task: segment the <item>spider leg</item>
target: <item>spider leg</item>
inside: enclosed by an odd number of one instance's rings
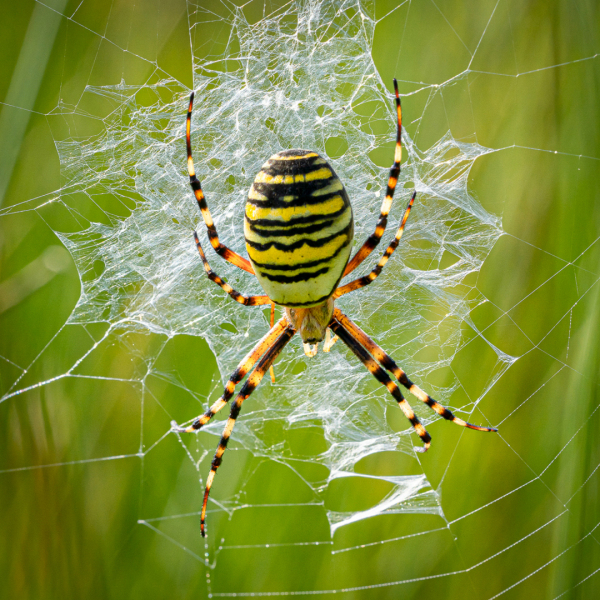
[[[275,341],[265,354],[249,376],[232,405],[230,414],[211,465],[211,469],[207,479],[201,514],[201,534],[205,538],[205,519],[208,499],[217,469],[222,464],[222,459],[237,418],[240,412],[243,401],[248,398],[259,384],[267,371],[278,355],[297,331],[283,318],[280,323],[285,321],[286,325]]]
[[[373,270],[367,275],[350,282],[338,288],[333,295],[334,300],[350,292],[363,287],[374,281],[381,272],[398,245],[401,238],[409,215],[416,196],[416,190],[412,195],[405,211],[400,225],[394,238]]]
[[[431,437],[419,420],[410,405],[405,399],[397,385],[393,382],[385,372],[344,326],[334,316],[329,326],[359,359],[376,379],[383,384],[397,401],[399,406],[425,445],[421,448],[416,448],[417,451],[424,452],[429,449],[431,441]]]
[[[205,271],[209,279],[213,281],[218,285],[235,300],[241,304],[249,306],[265,305],[271,303],[270,298],[266,295],[260,295],[246,296],[238,292],[229,285],[212,270],[207,260],[196,232],[194,232],[194,236],[195,242],[204,266]]]
[[[394,80],[395,97],[397,116],[397,137],[395,150],[394,161],[390,171],[386,193],[381,209],[380,215],[374,233],[365,241],[363,245],[346,266],[343,276],[345,276],[351,272],[364,261],[379,243],[387,225],[387,218],[392,205],[395,190],[400,170],[400,165],[402,153],[401,137],[402,125],[402,119],[401,106],[396,78]]]
[[[483,431],[492,432],[497,432],[496,428],[473,425],[453,415],[452,412],[433,399],[410,380],[404,371],[395,362],[392,358],[349,318],[338,309],[336,307],[333,317],[366,349],[385,369],[394,374],[398,381],[415,396],[427,405],[438,414],[445,419],[467,428]]]
[[[179,427],[175,421],[171,423],[173,430],[180,432],[193,432],[201,428],[212,419],[212,417],[224,407],[233,395],[237,385],[255,365],[260,358],[278,339],[289,326],[288,320],[284,317],[277,322],[277,323],[252,349],[242,360],[226,384],[222,396],[202,415],[197,417],[189,427]]]
[[[271,302],[270,319],[270,325],[271,329],[274,325],[275,315],[275,304]],[[275,383],[275,375],[274,368],[272,365],[270,368],[270,375],[272,383]]]
[[[208,236],[211,244],[217,253],[224,259],[250,274],[254,274],[254,271],[249,261],[227,247],[221,243],[203,192],[201,188],[201,184],[196,176],[193,162],[190,136],[191,134],[191,118],[194,96],[194,92],[191,92],[190,99],[186,122],[187,165],[190,179],[190,183],[208,231]]]

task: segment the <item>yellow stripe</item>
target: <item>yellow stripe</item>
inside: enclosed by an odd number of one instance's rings
[[[212,483],[213,483],[216,471],[215,471],[211,469],[207,478],[206,488],[208,491],[212,487]],[[203,505],[203,509],[202,512],[204,516],[205,511],[205,507]]]
[[[227,439],[230,437],[235,424],[235,419],[229,418],[226,424],[226,426],[222,435],[222,437]],[[226,448],[224,446],[220,446],[217,452],[217,455],[222,455],[224,452]],[[223,451],[219,454],[219,449],[220,451],[222,447]]]
[[[272,241],[280,242],[289,245],[308,238],[314,241],[328,237],[339,233],[349,225],[352,219],[352,213],[349,206],[342,214],[329,222],[329,225],[311,233],[302,232],[303,225],[289,226],[284,229],[289,232],[290,236],[281,236],[278,234],[274,234],[266,228],[257,231],[250,228],[247,219],[244,223],[244,233],[246,241],[262,244]],[[278,225],[280,221],[271,220],[272,224]],[[286,224],[282,223],[283,227]]]
[[[305,174],[287,175],[280,174],[276,175],[270,175],[261,170],[255,178],[254,183],[277,184],[285,184],[290,185],[294,183],[299,183],[315,179],[324,179],[324,176],[316,177],[310,179],[307,175],[305,180]],[[328,169],[318,169],[320,170],[307,174],[319,173],[326,170],[330,177],[332,172]]]
[[[285,252],[272,247],[265,251],[260,251],[247,244],[246,247],[251,259],[258,263],[262,263],[282,265],[293,265],[326,258],[331,256],[347,241],[348,237],[346,233],[342,233],[324,246],[313,248],[305,244],[301,247],[291,252]]]
[[[310,158],[318,157],[319,156],[316,152],[311,152],[304,155],[283,156],[279,154],[273,155],[269,160],[285,161],[286,160],[300,160]]]
[[[246,215],[250,220],[279,218],[284,221],[288,221],[295,217],[321,215],[325,215],[337,212],[342,209],[344,205],[344,199],[340,196],[335,196],[324,203],[313,205],[296,206],[283,208],[262,208],[249,203],[246,204]]]
[[[394,159],[395,163],[396,163],[400,164],[402,159],[402,146],[398,144],[397,143],[395,150],[395,154]]]
[[[254,183],[277,184],[285,184],[289,185],[300,182],[307,182],[332,178],[333,175],[330,169],[326,167],[323,167],[315,171],[293,175],[285,175],[281,174],[275,175],[271,175],[261,170],[255,178]]]
[[[414,426],[414,428],[420,437],[422,437],[426,434],[426,430],[425,429],[421,423],[416,423]]]
[[[333,175],[330,169],[324,167],[315,171],[310,172],[305,175],[305,179],[308,183],[308,181],[313,181],[317,180],[328,179],[332,177]]]
[[[320,189],[314,190],[311,194],[312,197],[316,197],[329,194],[337,191],[341,191],[343,189],[343,185],[339,179],[336,179],[332,184],[326,187]]]
[[[254,186],[252,186],[249,193],[248,198],[254,200],[262,201],[266,201],[268,198],[262,194],[261,194],[255,190]]]

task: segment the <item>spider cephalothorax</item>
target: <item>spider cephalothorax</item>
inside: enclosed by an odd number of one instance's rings
[[[297,330],[305,344],[317,344],[325,338],[326,332],[334,312],[334,301],[330,296],[327,301],[314,307],[304,308],[300,308],[286,307],[286,315],[291,324]]]
[[[236,385],[249,375],[235,399],[207,479],[201,516],[201,531],[204,536],[207,502],[212,484],[243,402],[253,392],[284,347],[297,332],[301,335],[307,356],[314,356],[321,341],[325,340],[324,351],[328,351],[339,337],[373,375],[389,390],[423,442],[422,452],[430,447],[431,438],[396,385],[385,371],[392,373],[402,386],[445,419],[468,428],[486,431],[497,431],[491,427],[476,426],[456,417],[412,382],[388,354],[333,304],[336,298],[370,284],[380,273],[399,242],[416,196],[413,192],[396,234],[374,269],[364,276],[338,287],[341,278],[357,268],[379,243],[385,230],[400,170],[401,154],[401,108],[397,84],[394,80],[397,121],[397,134],[395,154],[379,219],[374,232],[349,262],[353,230],[353,216],[349,199],[343,185],[328,162],[316,152],[305,150],[287,150],[275,154],[265,163],[252,184],[245,210],[244,234],[250,261],[226,247],[220,241],[198,179],[195,174],[191,148],[191,118],[194,94],[190,98],[186,124],[188,167],[190,182],[207,228],[211,245],[221,257],[258,278],[265,295],[247,296],[236,291],[211,270],[195,231],[195,241],[208,277],[239,303],[246,305],[271,305],[271,329],[244,358],[227,383],[222,396],[202,415],[196,418],[189,427],[181,428],[173,422],[173,429],[178,432],[191,432],[200,429],[233,397]],[[285,307],[285,315],[274,324],[274,304]]]

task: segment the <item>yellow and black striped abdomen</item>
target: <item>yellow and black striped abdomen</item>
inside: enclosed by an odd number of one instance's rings
[[[348,260],[353,236],[353,214],[346,191],[330,165],[315,152],[303,150],[287,150],[274,155],[263,165],[250,190],[245,212],[244,230],[248,254],[260,284],[271,299],[277,304],[294,307],[308,307],[322,303],[332,294],[340,279]]]

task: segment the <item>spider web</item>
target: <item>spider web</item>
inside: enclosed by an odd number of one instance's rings
[[[140,461],[144,482],[136,525],[165,539],[172,553],[188,557],[207,576],[200,589],[210,596],[396,593],[407,590],[436,590],[497,569],[504,572],[475,597],[490,598],[526,593],[528,585],[545,581],[547,597],[572,597],[599,584],[598,514],[583,501],[598,484],[599,453],[589,443],[598,427],[597,364],[581,362],[586,343],[583,322],[597,327],[598,274],[596,233],[567,260],[547,244],[506,232],[503,206],[476,197],[471,185],[476,167],[516,149],[552,154],[554,169],[576,160],[578,169],[597,170],[598,158],[510,141],[491,147],[479,142],[477,79],[487,74],[510,80],[552,69],[597,69],[596,53],[507,73],[477,60],[493,40],[515,45],[508,2],[485,4],[485,25],[470,45],[457,33],[458,13],[432,2],[429,6],[470,58],[462,71],[446,74],[433,84],[412,79],[396,46],[386,67],[397,73],[404,104],[403,164],[384,249],[394,232],[412,188],[418,196],[401,244],[375,284],[341,299],[338,305],[400,363],[414,381],[464,420],[501,428],[498,437],[455,430],[423,406],[412,405],[435,439],[426,458],[413,452],[418,440],[394,403],[339,342],[331,353],[307,360],[295,338],[276,364],[276,383],[264,382],[245,403],[210,498],[207,541],[200,540],[196,522],[209,462],[224,424],[217,418],[196,436],[179,436],[168,429],[171,419],[183,422],[206,410],[238,363],[268,328],[268,311],[240,307],[205,277],[190,233],[197,228],[207,249],[206,235],[185,171],[185,114],[190,88],[155,55],[132,43],[132,29],[95,28],[83,2],[72,10],[58,10],[71,36],[83,32],[101,41],[90,65],[80,67],[90,77],[74,103],[70,75],[63,72],[58,102],[45,114],[60,163],[61,184],[53,193],[7,206],[4,218],[35,210],[56,234],[77,268],[82,292],[67,321],[29,365],[11,363],[16,371],[1,400],[8,405],[69,378],[127,387],[138,409],[139,450],[84,454],[61,464],[93,463],[130,457]],[[191,131],[195,165],[222,241],[244,255],[241,218],[248,188],[266,158],[284,148],[309,148],[329,156],[353,203],[357,244],[372,232],[385,191],[395,131],[390,81],[383,79],[375,61],[376,28],[409,24],[411,3],[386,8],[366,0],[330,3],[313,0],[272,6],[188,2],[185,8],[196,100]],[[499,251],[509,242],[519,246],[525,271],[529,251],[543,255],[541,272],[524,282],[518,295],[502,306],[485,276],[485,268],[503,273]],[[254,570],[263,560],[292,565],[288,551],[336,572],[308,589],[303,581],[226,578],[232,562]],[[589,399],[576,408],[577,424],[560,431],[558,451],[544,452],[540,438],[527,446],[528,428],[550,426],[545,418],[529,423],[559,392],[576,401],[568,385]],[[178,366],[163,360],[173,344],[182,339],[206,340],[220,373],[205,390],[188,385]],[[542,334],[520,317],[518,311],[556,285],[575,287],[567,311],[541,320]],[[543,500],[541,512],[513,524],[504,536],[486,515],[495,510],[515,510],[517,499],[533,489]],[[511,389],[511,374],[539,351],[552,359],[529,393]],[[211,254],[207,254],[213,268],[239,291],[261,293],[255,280]],[[76,329],[90,338],[66,357],[62,370],[48,375],[44,361],[71,344],[60,337]],[[475,486],[468,501],[449,513],[442,492],[448,478]],[[409,551],[421,558],[384,572],[356,570],[375,553],[384,564]],[[460,540],[487,526],[501,541],[469,551]],[[590,558],[550,585],[545,578],[576,551]],[[103,83],[95,68],[110,57],[122,61],[120,81]],[[535,551],[553,540],[537,561],[518,569],[508,566],[527,546]],[[422,552],[431,539],[456,551],[427,563]],[[581,461],[580,470],[570,478],[546,478],[563,461]],[[488,479],[502,477],[501,461],[520,473],[505,486],[487,486]],[[116,345],[131,358],[131,366],[107,364],[104,357]],[[63,270],[64,258],[56,247],[42,257],[51,272]],[[73,221],[70,229],[54,226],[50,212],[57,207]],[[137,82],[129,62],[149,65],[151,76]],[[166,491],[158,472],[176,467],[180,470]],[[10,465],[4,472],[44,467],[34,463]],[[471,475],[478,464],[469,453],[495,471]],[[190,353],[185,368],[203,370]],[[250,520],[251,534],[238,532]]]

